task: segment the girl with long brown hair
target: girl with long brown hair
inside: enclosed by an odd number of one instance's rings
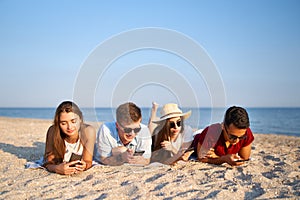
[[[95,139],[95,129],[91,126],[83,123],[83,116],[81,111],[77,105],[73,102],[69,101],[64,101],[57,107],[54,118],[54,124],[50,126],[47,132],[46,143],[44,158],[44,167],[46,167],[48,171],[54,172],[59,174],[63,174],[67,175],[77,173],[89,169],[92,165],[93,154]]]

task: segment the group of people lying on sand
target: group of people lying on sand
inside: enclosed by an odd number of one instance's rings
[[[166,104],[161,108],[160,117],[156,117],[156,113],[158,108],[158,104],[153,103],[149,122],[147,126],[141,123],[142,117],[141,110],[138,106],[131,102],[125,103],[119,106],[116,111],[116,121],[112,122],[104,122],[100,127],[97,133],[93,126],[84,123],[82,112],[74,102],[68,101],[64,101],[56,109],[53,125],[49,127],[47,132],[45,152],[43,165],[48,171],[67,175],[81,172],[92,167],[93,160],[105,165],[121,165],[125,163],[143,165],[147,165],[151,162],[159,162],[165,164],[173,164],[180,160],[187,161],[192,159],[207,163],[216,164],[220,164],[227,163],[233,166],[238,166],[242,164],[250,158],[251,149],[251,145],[254,139],[252,132],[249,127],[249,118],[246,110],[241,107],[233,106],[227,109],[222,123],[213,124],[207,127],[201,132],[194,135],[191,127],[185,125],[184,121],[191,116],[191,111],[183,113],[177,104],[171,103]]]

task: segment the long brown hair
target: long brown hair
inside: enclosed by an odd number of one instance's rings
[[[82,128],[83,120],[83,116],[81,111],[77,105],[73,102],[69,101],[64,101],[57,107],[54,118],[54,135],[53,137],[54,151],[53,153],[55,158],[55,162],[59,162],[58,163],[62,162],[64,157],[65,151],[65,144],[64,140],[66,137],[65,133],[60,129],[60,114],[64,112],[68,113],[71,112],[72,112],[76,114],[80,117],[81,121],[81,125],[80,125]]]
[[[170,127],[170,123],[169,119],[167,119],[163,121],[155,128],[154,133],[152,137],[152,151],[155,151],[161,149],[161,142],[166,141],[170,141],[171,135]],[[180,133],[182,133],[184,130],[184,121],[183,117],[181,117],[182,125],[181,124],[181,129]]]

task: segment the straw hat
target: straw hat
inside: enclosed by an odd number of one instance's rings
[[[158,123],[162,121],[170,118],[179,117],[183,117],[183,119],[185,119],[189,118],[191,114],[191,110],[185,113],[183,113],[181,109],[179,109],[177,104],[173,103],[168,103],[163,106],[160,113],[161,113],[161,117],[157,120],[153,120],[152,122],[154,123]]]

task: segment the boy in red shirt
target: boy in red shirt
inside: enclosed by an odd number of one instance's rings
[[[237,166],[243,164],[244,161],[249,160],[251,152],[251,145],[254,139],[251,129],[248,127],[250,126],[248,114],[244,108],[234,106],[227,109],[224,118],[224,122],[222,123],[213,124],[203,130],[202,133],[196,135],[193,142],[194,151],[197,155],[198,160],[202,162],[214,164],[220,164],[227,163],[233,166]]]

